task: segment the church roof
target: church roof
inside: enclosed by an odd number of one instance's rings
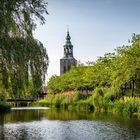
[[[71,38],[69,34],[69,31],[67,31],[66,42],[64,46],[66,48],[73,48],[73,44],[72,46],[70,39],[71,41]]]
[[[69,32],[70,31],[67,31],[66,40],[64,47],[64,55],[62,59],[74,59],[73,54],[73,45],[71,43],[71,38]]]

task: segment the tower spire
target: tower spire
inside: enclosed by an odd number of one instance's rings
[[[66,41],[66,45],[68,43],[69,44],[70,43],[71,44],[70,38],[71,40],[71,38],[69,34],[69,31],[67,31]]]
[[[72,46],[70,39],[71,41],[71,38],[69,34],[69,32],[67,29],[66,42],[64,46],[64,58],[70,59],[73,58],[73,44]]]
[[[76,60],[73,56],[73,46],[71,42],[71,38],[69,32],[69,28],[67,25],[66,43],[65,41],[64,50],[64,55],[62,59],[60,59],[60,74],[62,74],[68,71],[72,66],[76,66],[77,61]]]

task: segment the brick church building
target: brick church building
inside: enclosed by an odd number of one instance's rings
[[[71,67],[76,66],[77,60],[74,58],[73,53],[73,45],[71,43],[71,38],[69,34],[69,31],[67,31],[66,42],[64,46],[64,55],[62,59],[60,59],[60,74],[62,74],[70,70]]]

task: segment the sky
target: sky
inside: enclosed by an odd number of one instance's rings
[[[128,44],[128,39],[130,39],[133,33],[140,34],[140,0],[46,0],[48,3],[47,9],[50,15],[45,16],[47,22],[43,26],[38,24],[37,28],[34,32],[34,37],[43,43],[44,47],[46,47],[50,62],[49,64],[48,73],[46,79],[47,82],[51,76],[55,74],[60,76],[60,60],[63,56],[63,46],[65,43],[65,39],[67,31],[67,27],[69,27],[70,37],[71,35],[71,41],[74,47],[74,55],[75,59],[84,63],[88,61],[96,61],[99,56],[103,56],[104,54],[109,52],[113,52],[116,47]]]

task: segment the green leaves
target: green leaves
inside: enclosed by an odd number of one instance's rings
[[[32,31],[36,28],[36,24],[35,20],[39,20],[43,25],[45,23],[44,12],[46,15],[47,11],[46,9],[47,3],[43,0],[1,0],[0,9],[0,31],[1,29],[0,36],[0,75],[1,79],[0,83],[2,84],[2,87],[14,94],[12,95],[19,96],[27,88],[28,84],[29,76],[32,79],[34,86],[36,89],[40,89],[42,85],[42,84],[45,80],[45,75],[47,71],[49,60],[48,61],[48,56],[46,50],[41,42],[40,42],[33,38]]]
[[[123,46],[122,48],[120,47],[117,51],[117,57],[114,63],[116,63],[116,71],[113,72],[114,78],[114,80],[112,79],[116,88],[121,88],[124,84],[128,84],[133,83],[134,85],[133,90],[136,90],[138,88],[135,84],[135,82],[137,82],[139,78],[138,79],[140,72],[140,35],[135,35],[135,33],[132,37],[131,43],[133,43],[129,46]],[[137,93],[136,94],[137,96]]]
[[[59,77],[57,77],[57,80],[53,79],[53,83],[51,78],[48,84],[48,88],[52,91],[53,94],[53,89],[55,85],[55,93],[57,92],[61,92],[69,90],[92,90],[98,87],[112,88],[112,93],[116,93],[117,96],[121,96],[117,94],[121,94],[123,95],[129,93],[128,95],[139,95],[140,93],[140,63],[140,35],[137,35],[133,34],[132,36],[131,43],[130,45],[119,47],[116,49],[114,53],[106,53],[103,57],[99,57],[96,62],[88,62],[88,66],[77,66],[76,68],[72,68],[70,71],[65,74],[64,74]]]
[[[3,0],[1,1],[0,10],[0,25],[1,31],[3,31],[6,33],[10,32],[14,33],[13,35],[15,35],[15,34],[14,30],[19,33],[23,35],[29,35],[29,29],[31,34],[33,29],[35,29],[35,26],[36,24],[34,20],[39,20],[41,24],[44,24],[45,22],[44,13],[47,14],[48,14],[47,10],[46,9],[47,5],[47,1],[46,3],[45,0],[10,0]]]
[[[42,83],[45,79],[45,75],[47,71],[49,61],[48,58],[47,53],[42,44],[38,41],[32,38],[25,38],[27,39],[21,38],[9,38],[8,40],[11,42],[7,48],[5,48],[6,52],[1,55],[2,59],[2,75],[3,83],[5,86],[5,88],[8,88],[8,85],[11,85],[14,94],[19,94],[25,89],[28,84],[28,80],[31,76],[35,87],[39,89],[42,85]]]

